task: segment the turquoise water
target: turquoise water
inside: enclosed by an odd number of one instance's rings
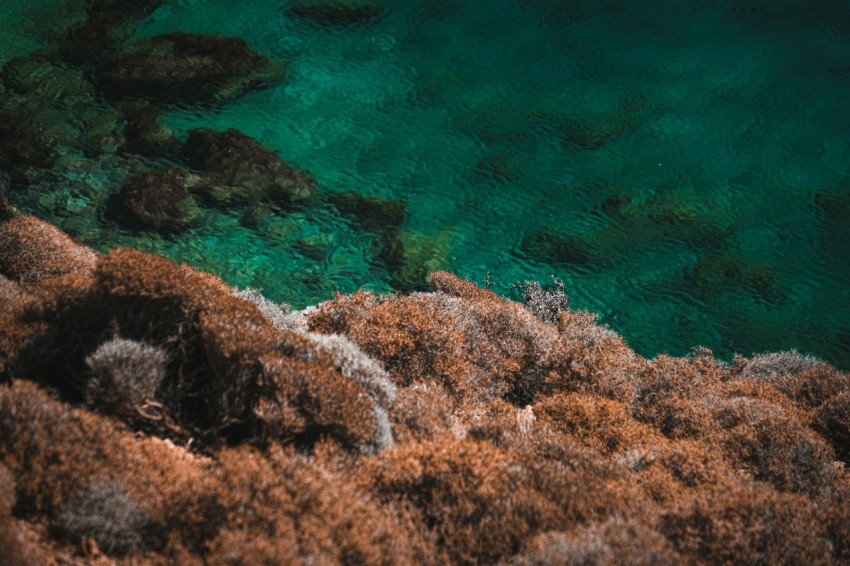
[[[103,213],[107,196],[116,193],[128,169],[124,160],[108,153],[95,159],[73,148],[76,135],[111,116],[108,105],[51,115],[68,127],[53,126],[62,158],[36,190],[14,182],[9,197],[24,209],[52,221],[100,250],[129,244],[210,270],[234,285],[260,288],[267,297],[300,307],[363,287],[381,292],[419,288],[425,272],[445,268],[482,284],[488,276],[497,292],[516,297],[516,281],[563,279],[573,307],[595,311],[643,355],[687,353],[695,344],[712,348],[719,357],[796,347],[850,369],[850,86],[850,3],[732,0],[722,2],[503,0],[374,1],[386,11],[380,22],[332,29],[287,16],[284,1],[169,0],[136,28],[137,38],[176,30],[243,37],[255,50],[289,60],[289,75],[279,86],[250,93],[222,107],[171,107],[163,120],[182,137],[191,127],[238,128],[317,177],[319,200],[305,209],[267,215],[247,226],[243,210],[204,209],[204,223],[177,236],[130,228]],[[78,5],[44,1],[0,4],[0,62],[53,43],[80,14]],[[331,195],[348,191],[405,202],[404,223],[390,234],[405,251],[394,263],[380,249],[388,231],[340,211]]]

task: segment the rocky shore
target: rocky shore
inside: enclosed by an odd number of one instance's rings
[[[565,289],[525,282],[524,303],[511,301],[443,271],[430,274],[431,291],[382,296],[360,291],[296,312],[251,290],[235,290],[213,276],[131,248],[97,253],[47,223],[4,206],[0,236],[0,546],[10,564],[296,564],[539,564],[731,562],[738,563],[846,563],[850,558],[850,377],[813,357],[785,351],[722,364],[701,348],[686,358],[643,358],[587,312],[569,310]]]

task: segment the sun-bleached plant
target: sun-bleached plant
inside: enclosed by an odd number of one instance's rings
[[[133,496],[125,490],[121,482],[113,479],[97,479],[86,489],[70,499],[62,506],[56,519],[56,528],[68,541],[79,542],[84,538],[92,538],[101,550],[111,555],[124,555],[144,548],[152,523],[150,517],[138,504]]]
[[[755,378],[767,380],[772,380],[824,365],[823,361],[815,356],[802,354],[795,349],[785,351],[756,354],[744,363],[740,378]]]
[[[114,338],[103,343],[92,353],[85,358],[85,362],[91,372],[91,376],[85,388],[85,400],[89,405],[109,413],[124,415],[131,415],[147,402],[153,400],[161,383],[165,377],[168,354],[164,349],[144,342],[120,338]]]
[[[262,295],[260,291],[250,288],[245,288],[247,289],[234,291],[234,295],[247,301],[255,305],[267,320],[278,330],[299,332],[300,333],[306,332],[306,317],[299,311],[293,311],[290,306],[284,303],[279,304],[269,300]]]
[[[289,305],[273,303],[255,289],[247,289],[240,291],[234,291],[234,295],[255,305],[264,317],[278,330],[294,332],[305,337],[318,347],[330,353],[333,358],[335,367],[341,374],[362,386],[373,402],[376,433],[371,444],[363,447],[364,451],[373,453],[392,446],[393,438],[387,411],[395,398],[396,392],[395,386],[383,366],[376,360],[365,353],[362,349],[349,339],[338,334],[322,334],[307,331],[307,317],[300,311],[292,311]]]
[[[550,324],[557,324],[560,313],[569,309],[569,302],[564,283],[556,277],[552,276],[555,287],[551,289],[544,289],[539,282],[527,280],[523,284],[519,285],[522,289],[522,296],[528,309],[541,320]]]
[[[306,333],[309,339],[332,355],[337,369],[345,376],[355,381],[363,387],[374,403],[374,412],[376,427],[376,432],[372,445],[366,448],[367,451],[376,452],[390,447],[393,443],[392,433],[387,412],[396,395],[396,388],[384,368],[375,360],[367,355],[354,343],[346,337],[335,334],[326,335],[315,333]]]

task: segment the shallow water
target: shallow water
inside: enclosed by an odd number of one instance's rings
[[[194,264],[238,286],[260,288],[267,297],[301,307],[362,287],[382,292],[421,287],[425,272],[445,268],[482,284],[488,276],[497,291],[515,297],[517,281],[563,279],[573,307],[595,311],[642,354],[685,354],[696,344],[712,348],[719,357],[796,347],[850,369],[850,104],[850,7],[847,3],[734,0],[719,2],[622,1],[494,0],[487,2],[374,0],[387,14],[380,22],[330,29],[288,16],[284,1],[169,0],[136,28],[137,38],[176,30],[243,37],[255,50],[289,60],[288,78],[275,88],[252,92],[222,107],[171,107],[163,120],[182,137],[191,127],[238,128],[316,176],[322,197],[310,207],[244,222],[244,211],[204,208],[204,222],[180,235],[163,235],[125,225],[104,211],[106,195],[115,194],[128,170],[125,162],[109,153],[95,159],[62,142],[90,129],[107,110],[69,117],[67,127],[56,127],[59,158],[49,181],[30,191],[19,182],[10,189],[11,200],[101,250],[127,244]],[[56,42],[80,13],[74,2],[39,1],[0,3],[0,63]],[[330,195],[352,190],[363,195],[400,199],[407,205],[403,224],[389,234],[405,252],[391,260],[380,251],[387,231],[343,212]]]

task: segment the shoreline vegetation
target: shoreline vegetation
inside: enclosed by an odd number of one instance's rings
[[[379,296],[361,290],[297,312],[267,300],[254,290],[237,291],[213,276],[136,249],[116,249],[102,254],[79,244],[51,224],[4,207],[0,234],[0,544],[9,563],[246,564],[271,563],[371,564],[734,563],[846,563],[850,558],[850,472],[850,377],[813,357],[787,351],[721,363],[703,348],[684,358],[639,356],[590,313],[568,309],[566,290],[526,282],[523,303],[511,301],[444,271],[430,274],[431,291]]]

